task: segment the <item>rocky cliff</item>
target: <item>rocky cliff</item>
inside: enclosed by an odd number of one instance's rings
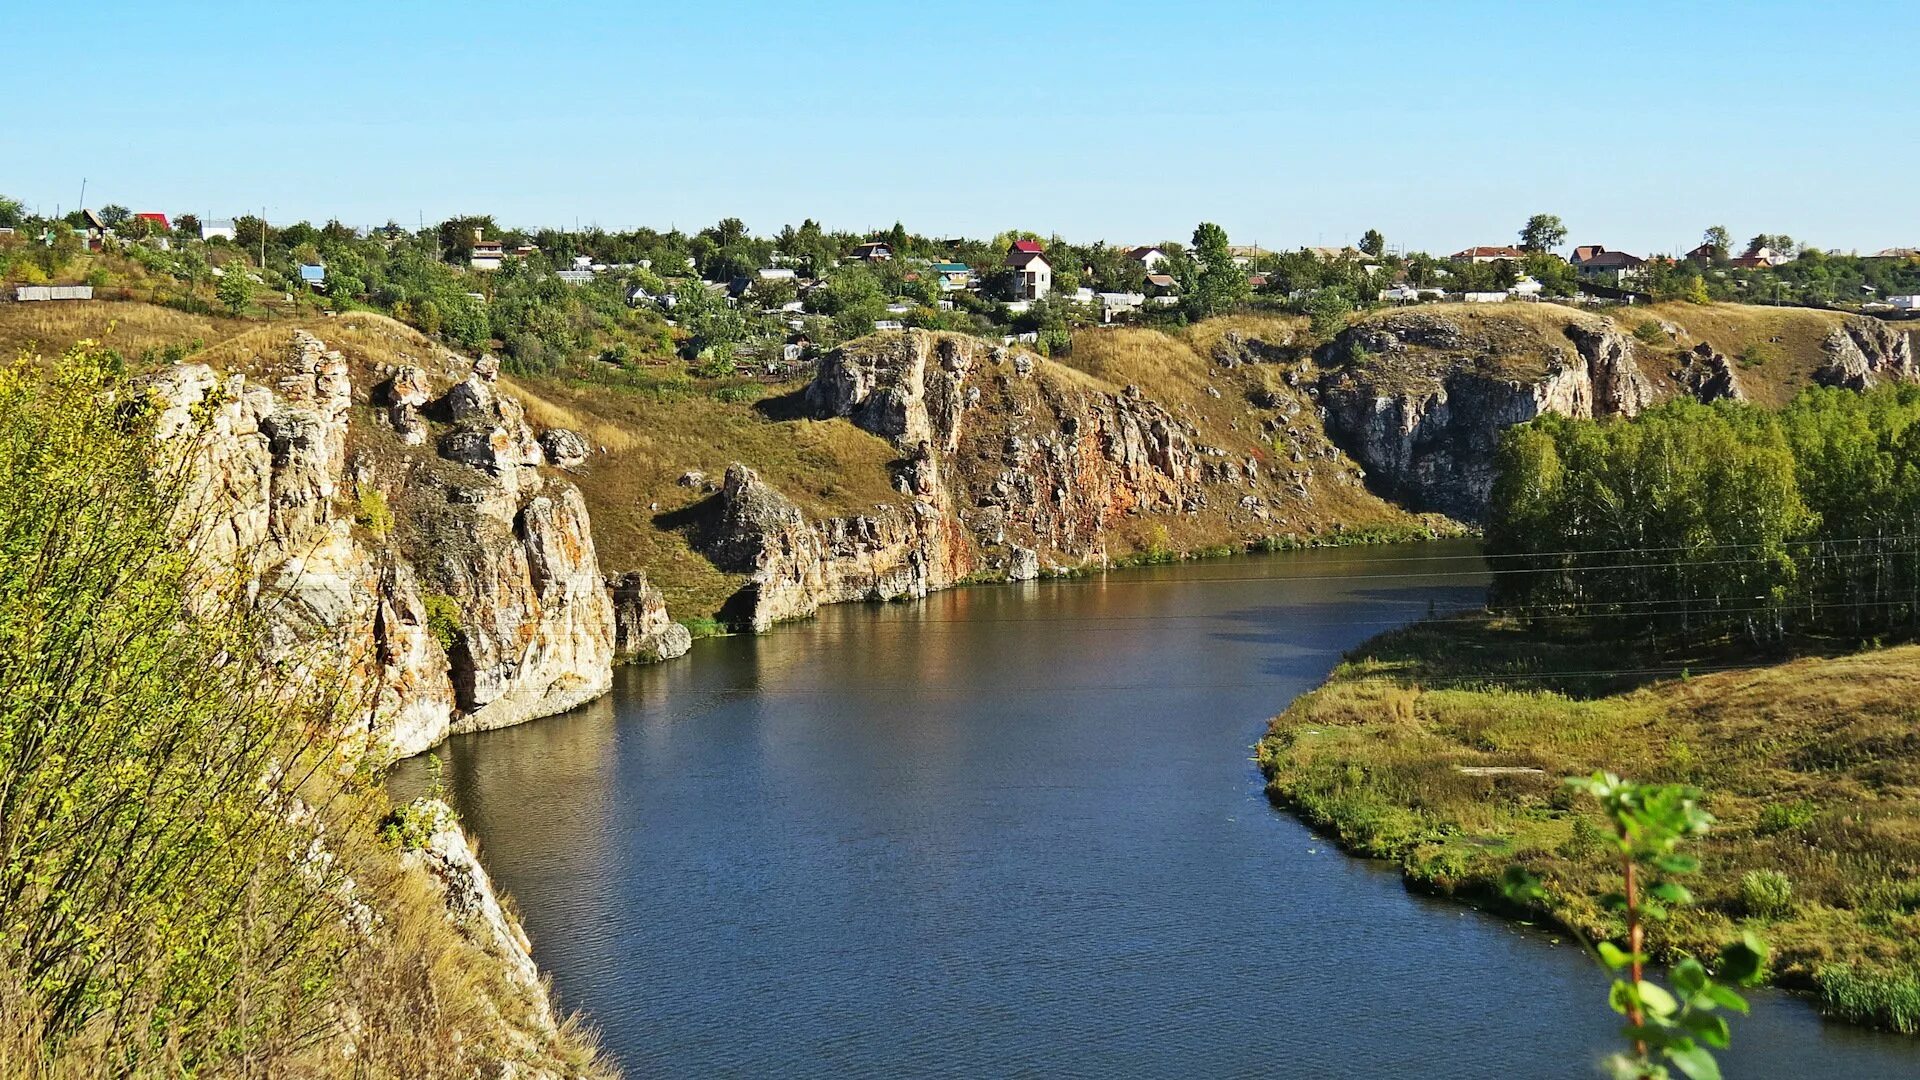
[[[1636,362],[1633,340],[1608,320],[1584,319],[1569,326],[1561,338],[1530,354],[1510,355],[1492,328],[1422,311],[1411,311],[1352,327],[1322,351],[1319,388],[1327,434],[1362,463],[1383,495],[1408,506],[1474,522],[1482,516],[1494,479],[1494,456],[1503,430],[1548,412],[1575,417],[1633,415],[1657,399],[1654,386]]]
[[[813,519],[743,463],[731,466],[694,531],[695,544],[721,568],[747,575],[748,582],[722,612],[725,618],[756,629],[812,613],[823,602],[920,596],[970,577],[1032,578],[1046,568],[1105,562],[1107,531],[1130,514],[1195,511],[1206,504],[1200,453],[1190,427],[1133,389],[1112,392],[1023,353],[969,337],[913,331],[872,338],[829,354],[804,394],[808,406],[819,418],[842,418],[889,441],[900,455],[891,468],[898,499],[859,514]]]
[[[1482,519],[1494,477],[1494,456],[1504,429],[1546,413],[1581,418],[1631,415],[1677,395],[1704,401],[1754,399],[1754,380],[1764,380],[1765,400],[1783,401],[1809,382],[1864,389],[1882,382],[1919,379],[1910,338],[1878,320],[1803,312],[1780,314],[1754,309],[1701,309],[1702,334],[1745,336],[1748,344],[1739,361],[1728,355],[1738,344],[1718,345],[1667,319],[1632,315],[1639,334],[1628,334],[1617,320],[1546,305],[1501,305],[1490,311],[1464,311],[1457,307],[1413,309],[1360,320],[1316,353],[1314,382],[1327,435],[1364,465],[1377,492],[1411,509],[1440,511],[1468,523]],[[1790,333],[1808,334],[1803,323],[1822,328],[1798,357],[1785,355]]]
[[[282,662],[310,677],[339,679],[355,720],[343,737],[357,749],[381,758],[416,754],[454,732],[501,726],[572,708],[609,688],[616,643],[616,597],[601,573],[583,500],[572,483],[543,471],[544,450],[517,402],[498,391],[497,366],[487,357],[461,372],[457,358],[440,356],[438,366],[359,367],[303,330],[281,338],[282,348],[222,374],[203,364],[178,365],[144,380],[161,410],[160,437],[186,449],[196,481],[183,515],[213,564],[239,570],[270,598],[270,639]],[[685,641],[659,627],[660,611],[647,626],[654,657],[684,650]],[[625,606],[660,608],[642,581],[627,589]]]

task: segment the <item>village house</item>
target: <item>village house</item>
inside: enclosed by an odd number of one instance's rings
[[[589,269],[556,270],[555,275],[558,279],[571,286],[582,286],[591,284],[595,277],[594,273]]]
[[[965,264],[954,262],[937,262],[932,264],[931,268],[939,277],[940,290],[949,292],[967,290],[971,284],[971,268]]]
[[[1896,310],[1909,311],[1920,311],[1920,295],[1900,295],[1887,297],[1887,303]]]
[[[1450,257],[1455,260],[1477,263],[1491,263],[1501,261],[1524,260],[1526,253],[1512,246],[1474,246],[1455,253]]]
[[[470,250],[469,265],[472,270],[498,270],[505,256],[505,252],[501,241],[484,239],[482,229],[477,227],[474,230],[474,240]]]
[[[1627,253],[1607,249],[1600,245],[1584,245],[1576,248],[1570,263],[1578,273],[1589,276],[1606,273],[1617,273],[1623,278],[1632,276],[1645,264],[1645,260]]]
[[[767,267],[758,269],[757,274],[759,281],[797,280],[798,274],[794,269],[785,267]]]
[[[166,214],[153,212],[140,212],[133,215],[134,220],[150,222],[164,232],[172,232],[172,226]]]
[[[1158,246],[1144,246],[1130,249],[1127,254],[1130,259],[1149,271],[1153,271],[1158,267],[1167,262],[1169,257]]]
[[[1120,292],[1105,292],[1098,294],[1103,322],[1113,322],[1116,318],[1139,309],[1145,304],[1147,297],[1142,293]]]
[[[1237,267],[1245,267],[1257,260],[1273,254],[1257,245],[1229,245],[1228,249],[1229,255]]]
[[[1014,241],[1009,249],[1005,261],[1006,266],[1015,270],[1017,275],[1015,293],[1017,299],[1032,301],[1045,298],[1052,289],[1052,269],[1044,254],[1044,249],[1038,242],[1026,240]]]
[[[1908,247],[1894,247],[1883,249],[1865,257],[1871,259],[1894,259],[1899,260],[1920,259],[1920,248]]]
[[[890,244],[883,242],[875,241],[859,244],[854,250],[851,257],[857,260],[869,262],[889,261],[894,257]]]

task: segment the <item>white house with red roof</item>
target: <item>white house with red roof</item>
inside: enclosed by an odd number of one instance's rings
[[[1026,240],[1016,240],[1009,248],[1004,264],[1016,271],[1016,299],[1029,301],[1042,299],[1048,295],[1052,286],[1052,268],[1045,256],[1043,246],[1036,241]]]

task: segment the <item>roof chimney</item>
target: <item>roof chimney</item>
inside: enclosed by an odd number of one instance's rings
[[[474,239],[477,242],[483,241],[483,228],[477,226],[473,229]]]

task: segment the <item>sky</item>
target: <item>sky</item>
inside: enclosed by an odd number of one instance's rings
[[[0,0],[8,58],[0,68],[0,191],[46,212],[86,205],[369,225],[489,212],[507,226],[700,227],[732,215],[763,235],[807,217],[856,232],[902,222],[924,235],[987,235],[1010,228],[1123,244],[1187,238],[1202,219],[1225,225],[1234,241],[1277,248],[1354,242],[1370,227],[1410,251],[1509,243],[1530,213],[1558,213],[1577,242],[1647,254],[1691,248],[1707,225],[1724,224],[1740,239],[1767,231],[1840,251],[1920,244],[1920,79],[1914,75],[1913,3],[1371,3],[1045,2],[566,2],[90,3],[83,26],[61,5]]]

